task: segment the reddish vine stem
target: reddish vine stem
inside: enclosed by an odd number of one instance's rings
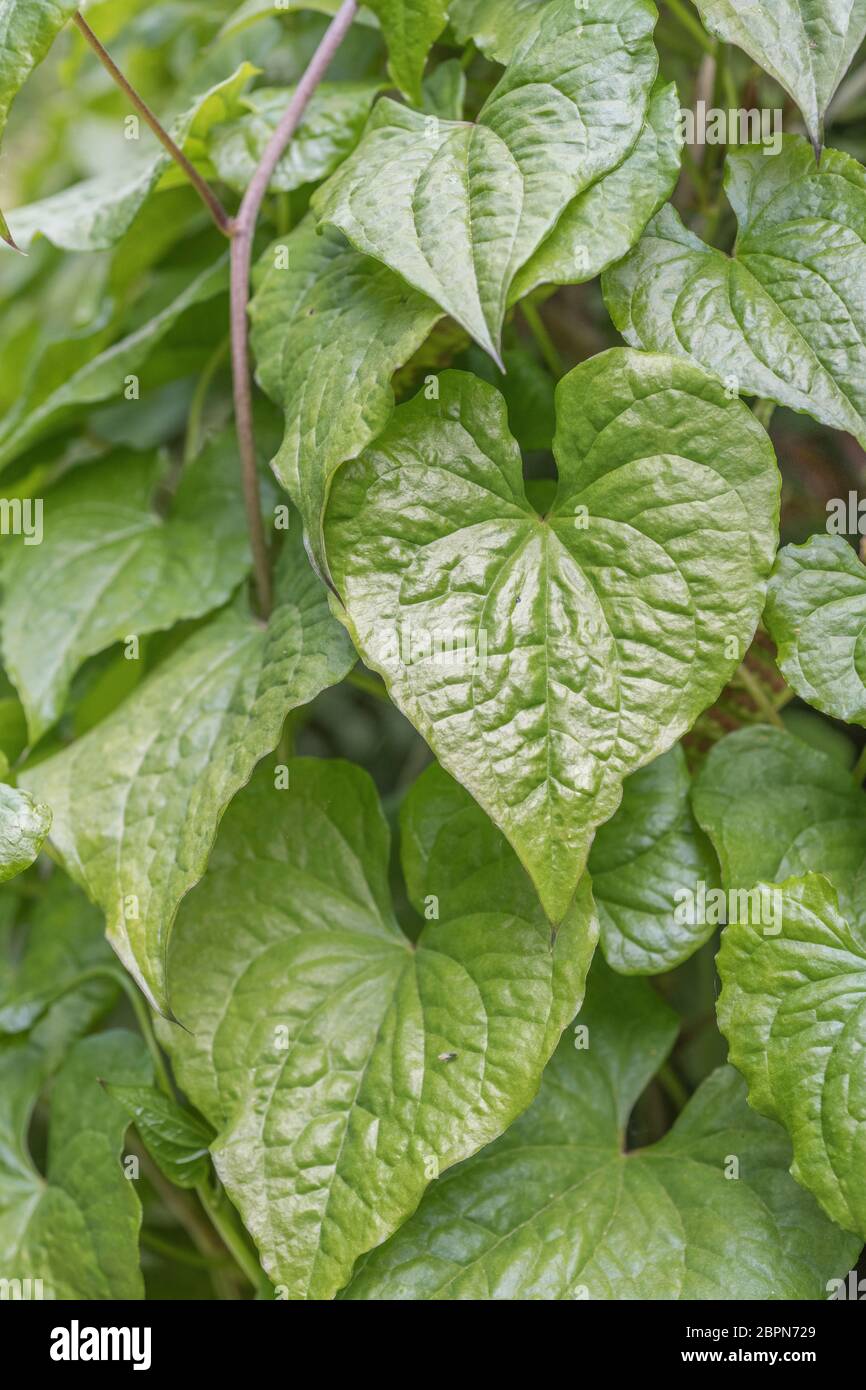
[[[325,33],[298,86],[294,96],[268,144],[244,196],[237,217],[231,227],[231,326],[235,416],[248,520],[252,543],[257,594],[261,617],[268,618],[272,602],[269,554],[261,513],[252,408],[252,389],[249,354],[248,308],[253,241],[260,209],[278,163],[291,139],[315,90],[323,78],[352,23],[358,7],[358,0],[346,0]]]
[[[80,13],[76,11],[72,19],[86,41],[96,54],[113,79],[122,90],[169,154],[184,172],[200,196],[220,231],[227,236],[231,234],[231,218],[216,195],[162,125],[150,108],[135,90],[116,64],[109,53]]]

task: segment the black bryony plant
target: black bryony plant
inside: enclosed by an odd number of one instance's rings
[[[866,0],[617,0],[165,0],[0,0],[0,298],[3,306],[0,447],[0,1297],[66,1300],[817,1300],[849,1296],[866,1230],[866,497]]]

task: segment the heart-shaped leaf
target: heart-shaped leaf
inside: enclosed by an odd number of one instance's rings
[[[866,930],[866,798],[847,770],[834,759],[789,734],[767,726],[741,730],[723,739],[711,752],[693,784],[692,798],[696,817],[712,841],[721,865],[724,888],[749,891],[758,880],[776,882],[810,872],[825,874],[837,889],[845,914]]]
[[[30,769],[19,779],[28,789],[46,796],[55,814],[51,839],[68,872],[106,913],[108,937],[118,954],[157,1009],[167,1009],[164,954],[180,899],[202,875],[224,809],[263,756],[277,745],[287,713],[343,677],[355,659],[347,640],[328,613],[323,590],[306,561],[298,533],[286,544],[277,581],[278,601],[267,627],[252,619],[240,602],[199,630],[170,657],[117,710],[69,748]]]
[[[829,1278],[845,1273],[857,1257],[858,1244],[834,1227],[786,1173],[791,1150],[783,1129],[749,1110],[742,1081],[729,1066],[713,1073],[689,1102],[669,1135],[649,1148],[624,1152],[628,1113],[674,1041],[678,1020],[645,983],[614,977],[597,963],[593,969],[586,1004],[546,1070],[537,1100],[499,1141],[441,1178],[399,1232],[362,1262],[344,1297],[355,1300],[663,1300],[823,1298]],[[736,1181],[732,1181],[731,1156],[737,1159]]]
[[[777,648],[777,663],[789,684],[801,698],[826,714],[850,723],[866,724],[866,638],[866,569],[848,543],[840,537],[815,535],[801,546],[787,546],[779,552],[769,587],[765,622]]]
[[[866,169],[841,151],[826,150],[818,167],[807,141],[787,135],[778,154],[757,145],[728,154],[725,185],[740,227],[733,257],[711,248],[684,227],[672,206],[663,207],[633,251],[603,277],[605,300],[615,324],[632,346],[684,354],[725,379],[729,390],[773,400],[866,441]]]
[[[730,1043],[731,1059],[748,1081],[750,1102],[760,1111],[779,1120],[790,1133],[794,1151],[793,1175],[813,1193],[833,1221],[866,1239],[866,1179],[864,1173],[864,1113],[866,1106],[866,942],[839,913],[836,894],[824,876],[810,875],[768,888],[778,899],[780,921],[771,929],[743,921],[725,928],[717,964],[723,987],[718,1003],[719,1025]]]
[[[617,810],[623,778],[670,747],[725,685],[755,630],[775,549],[779,479],[768,437],[742,404],[726,398],[720,383],[681,361],[616,349],[579,366],[557,388],[559,491],[546,518],[539,517],[525,497],[520,454],[507,429],[505,403],[493,387],[457,372],[439,377],[439,400],[419,396],[399,409],[374,445],[337,475],[326,520],[326,549],[346,623],[366,664],[383,676],[393,699],[427,740],[446,769],[464,785],[505,833],[529,872],[553,922],[562,918],[584,867],[594,828]]]
[[[357,249],[387,264],[410,284],[440,305],[498,360],[501,330],[512,279],[551,231],[570,202],[625,158],[643,127],[658,61],[651,37],[657,13],[649,0],[597,0],[585,17],[576,12],[572,0],[557,0],[546,7],[473,123],[440,121],[385,99],[374,108],[368,131],[357,150],[314,197],[313,207],[321,221],[339,227]]]
[[[770,3],[757,3],[753,0],[694,0],[707,29],[723,41],[739,46],[783,86],[800,108],[814,144],[822,144],[824,115],[830,102],[866,34],[866,0],[774,0]]]
[[[164,1022],[159,1026],[185,1092],[220,1132],[212,1150],[219,1175],[258,1245],[263,1265],[283,1296],[324,1300],[348,1282],[356,1259],[392,1232],[413,1211],[431,1179],[499,1134],[534,1097],[542,1071],[582,993],[597,934],[587,879],[554,942],[528,881],[511,853],[464,792],[461,857],[455,866],[434,854],[429,864],[407,863],[407,880],[427,922],[414,946],[396,923],[388,882],[389,835],[373,784],[359,768],[335,761],[297,760],[289,764],[288,786],[265,764],[228,810],[203,881],[182,905],[171,946],[169,974],[172,1002],[183,1028]],[[421,799],[438,794],[424,776],[410,795],[411,823],[427,820]],[[474,887],[463,874],[474,867]]]

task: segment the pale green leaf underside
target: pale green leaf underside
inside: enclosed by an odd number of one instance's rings
[[[185,470],[167,521],[153,511],[153,501],[165,465],[155,456],[124,453],[92,465],[51,491],[45,501],[44,538],[39,546],[16,545],[5,554],[3,568],[4,602],[0,616],[3,662],[26,710],[31,741],[35,742],[61,715],[72,677],[84,660],[126,637],[169,628],[177,621],[200,617],[225,603],[249,568],[249,554],[234,430],[218,438]]]
[[[171,156],[157,144],[146,128],[142,132],[142,142],[153,141],[157,153],[139,154],[136,143],[126,144],[117,167],[9,214],[9,222],[17,244],[25,250],[39,234],[54,244],[65,250],[91,251],[111,249],[129,229],[143,204],[162,182],[170,184],[186,179],[175,167]],[[190,108],[168,126],[172,137],[185,154],[207,173],[211,172],[207,158],[209,134],[214,127],[243,111],[242,96],[256,70],[246,61],[231,76],[196,99]]]
[[[819,169],[807,141],[788,135],[778,156],[768,156],[761,147],[748,147],[728,154],[725,188],[738,219],[739,232],[733,257],[711,248],[684,227],[672,206],[663,207],[633,251],[603,277],[605,300],[614,322],[631,346],[682,354],[703,365],[741,393],[773,400],[866,441],[866,170],[840,151],[825,150]]]
[[[295,760],[289,765],[290,787],[279,789],[267,764],[229,808],[203,881],[183,904],[171,945],[169,975],[176,1015],[189,1031],[161,1022],[159,1035],[171,1051],[181,1086],[220,1131],[212,1151],[219,1174],[254,1238],[269,1277],[292,1298],[329,1299],[347,1282],[357,1258],[386,1237],[414,1210],[430,1178],[497,1136],[534,1097],[542,1070],[581,994],[597,934],[587,881],[552,945],[548,925],[514,857],[502,844],[487,864],[492,827],[464,792],[464,856],[481,860],[481,876],[494,892],[475,899],[460,874],[406,877],[439,897],[439,911],[413,947],[396,923],[388,887],[389,834],[371,780],[357,767],[335,761]],[[499,868],[514,892],[505,903],[496,892]],[[416,809],[429,790],[424,778],[411,795]]]
[[[848,543],[840,537],[816,534],[801,546],[789,545],[779,552],[769,586],[765,622],[777,648],[777,662],[787,681],[800,697],[824,713],[849,723],[866,724],[866,569]]]
[[[46,56],[57,34],[77,9],[77,0],[0,0],[0,137],[6,124],[11,104],[18,92],[32,72]],[[0,212],[0,237],[13,244],[6,221]]]
[[[839,912],[833,887],[821,874],[786,880],[777,890],[781,908],[781,931],[775,935],[748,923],[726,927],[717,963],[723,986],[718,1003],[719,1025],[729,1042],[731,1059],[748,1081],[750,1101],[758,1110],[779,1120],[790,1133],[794,1151],[793,1175],[811,1191],[834,1222],[866,1239],[866,940],[854,932]]]
[[[700,882],[709,890],[719,886],[718,864],[711,845],[696,823],[689,804],[690,779],[682,747],[675,747],[625,780],[622,803],[614,816],[597,830],[588,861],[600,924],[602,949],[609,964],[622,974],[656,974],[670,970],[689,958],[713,933],[713,923],[680,921],[677,910],[682,892],[698,893]]]
[[[720,860],[724,887],[749,891],[758,880],[775,882],[811,872],[827,875],[839,895],[844,914],[866,930],[866,798],[846,769],[826,754],[775,728],[761,726],[732,733],[713,749],[693,783],[692,800],[697,820],[708,834]]]
[[[782,1128],[748,1110],[742,1081],[730,1067],[714,1072],[693,1097],[668,1135],[651,1148],[623,1153],[625,1127],[631,1107],[673,1043],[677,1021],[645,983],[614,978],[597,964],[577,1023],[588,1028],[588,1047],[578,1048],[570,1029],[546,1070],[536,1102],[496,1143],[438,1180],[407,1224],[363,1262],[343,1297],[355,1300],[595,1300],[818,1299],[826,1296],[827,1278],[843,1274],[857,1256],[857,1244],[827,1222],[811,1198],[786,1175],[791,1150]],[[739,1159],[738,1181],[725,1177],[732,1153]]]
[[[22,790],[0,783],[0,884],[10,880],[32,864],[38,855],[51,825],[51,812],[49,808]]]
[[[445,768],[463,784],[505,833],[533,880],[553,922],[563,916],[584,866],[594,829],[617,809],[624,777],[666,750],[716,697],[736,665],[731,639],[743,650],[755,629],[775,548],[779,481],[770,444],[750,413],[713,379],[681,361],[615,349],[579,366],[557,388],[559,492],[545,520],[525,500],[520,453],[508,431],[504,400],[491,386],[457,372],[439,377],[440,400],[418,398],[398,409],[377,442],[336,476],[325,528],[328,561],[345,610],[335,604],[366,664],[383,676],[393,699],[426,739]]]
[[[708,30],[725,42],[739,46],[783,86],[799,106],[812,139],[819,143],[823,134],[823,118],[832,97],[866,34],[866,0],[771,0],[767,3],[757,3],[753,0],[693,0]]]
[[[29,1116],[41,1089],[45,1065],[38,1049],[29,1043],[0,1044],[0,1265],[5,1279],[42,1280],[45,1299],[125,1300],[145,1297],[137,1250],[141,1211],[135,1184],[127,1179],[120,1164],[121,1149],[128,1122],[127,1114],[99,1086],[99,1077],[145,1085],[152,1079],[152,1064],[140,1037],[117,1030],[85,1038],[70,1050],[52,1088],[45,1178],[37,1170],[26,1147]]]
[[[361,136],[372,102],[383,84],[373,81],[322,83],[316,90],[287,149],[278,164],[269,184],[270,192],[288,192],[327,177],[356,146]],[[296,90],[294,86],[258,88],[242,103],[249,109],[240,116],[215,126],[207,141],[208,153],[220,180],[240,194],[245,192],[280,119],[288,107]]]
[[[160,666],[117,711],[63,752],[37,765],[21,777],[22,785],[48,799],[54,813],[52,841],[67,871],[105,912],[110,943],[157,1008],[168,1010],[164,955],[179,901],[203,873],[222,813],[262,757],[276,745],[287,713],[343,677],[354,659],[349,644],[328,613],[321,586],[307,564],[298,537],[293,537],[282,558],[277,605],[266,628],[251,619],[239,602],[197,632]]]
[[[439,305],[497,359],[509,290],[515,275],[552,230],[568,204],[604,174],[619,165],[640,135],[658,62],[651,36],[657,12],[649,0],[597,0],[578,25],[572,0],[560,0],[546,7],[473,123],[440,121],[383,99],[376,105],[362,144],[312,200],[320,221],[339,227],[357,249],[383,262]]]
[[[285,413],[285,438],[272,467],[300,510],[308,539],[321,572],[328,573],[322,541],[322,517],[332,476],[341,463],[357,455],[384,427],[394,407],[392,375],[415,353],[443,313],[434,303],[409,287],[386,266],[352,249],[341,235],[332,229],[319,234],[309,218],[263,256],[251,309],[252,341],[260,384]],[[289,265],[282,264],[281,247],[286,249]]]

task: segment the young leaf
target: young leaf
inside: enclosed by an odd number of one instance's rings
[[[790,1151],[783,1129],[748,1110],[741,1078],[730,1068],[719,1069],[704,1082],[665,1139],[649,1148],[626,1153],[624,1143],[629,1111],[674,1041],[678,1021],[645,983],[615,977],[596,963],[574,1034],[567,1031],[544,1075],[537,1101],[497,1142],[440,1179],[399,1232],[362,1262],[344,1297],[353,1300],[771,1299],[825,1297],[827,1279],[848,1269],[859,1247],[825,1219],[811,1198],[786,1177]]]
[[[677,746],[624,781],[622,804],[612,818],[598,829],[588,859],[600,924],[602,949],[609,964],[622,974],[655,974],[670,970],[689,958],[713,933],[713,922],[687,921],[687,914],[678,911],[685,890],[697,895],[700,882],[709,890],[719,886],[718,864],[710,842],[696,823],[689,804],[690,779],[682,747]]]
[[[28,1118],[43,1085],[43,1058],[33,1044],[0,1044],[0,1265],[6,1279],[41,1280],[45,1299],[139,1299],[145,1296],[137,1257],[141,1210],[134,1183],[128,1180],[119,1162],[128,1121],[127,1113],[103,1091],[97,1080],[102,1075],[127,1084],[149,1084],[153,1068],[141,1038],[118,1030],[83,1039],[72,1048],[53,1086],[46,1172],[44,1177],[37,1171],[26,1145]]]
[[[165,951],[180,899],[202,875],[223,811],[260,759],[277,744],[287,713],[344,676],[355,656],[338,625],[329,617],[323,589],[307,563],[298,537],[292,537],[284,551],[277,585],[278,603],[266,628],[250,617],[239,602],[197,632],[155,671],[117,711],[67,749],[21,775],[22,785],[48,798],[54,812],[52,841],[70,875],[106,913],[108,939],[156,1008],[166,1010]]]
[[[159,456],[119,453],[76,473],[47,494],[45,535],[41,546],[18,545],[10,549],[3,566],[4,598],[0,618],[4,664],[26,708],[31,741],[35,742],[62,714],[72,677],[84,660],[126,637],[168,628],[179,620],[200,617],[225,603],[248,571],[250,561],[234,430],[216,438],[184,472],[166,521],[151,508],[164,465]]]
[[[300,510],[308,540],[320,572],[328,574],[322,539],[322,518],[332,478],[339,465],[358,454],[384,427],[395,405],[391,379],[420,346],[443,314],[434,303],[407,287],[390,269],[352,249],[337,231],[317,234],[313,220],[307,220],[263,256],[256,294],[251,304],[252,340],[261,386],[285,412],[285,438],[272,467]]]
[[[316,90],[286,151],[278,164],[270,183],[270,191],[290,191],[325,178],[350,154],[360,140],[372,103],[383,84],[373,81],[322,83]],[[220,180],[241,194],[245,191],[277,126],[297,89],[290,87],[258,88],[247,97],[244,104],[249,110],[237,119],[215,126],[208,142],[208,152]]]
[[[437,860],[425,883],[427,925],[413,946],[396,923],[388,885],[389,835],[373,784],[363,770],[337,761],[295,760],[289,766],[289,786],[277,787],[272,769],[263,766],[227,812],[206,875],[182,906],[170,950],[169,983],[175,1013],[186,1029],[160,1022],[160,1036],[172,1052],[181,1086],[220,1132],[212,1150],[217,1171],[259,1248],[264,1268],[290,1298],[328,1299],[349,1279],[356,1258],[386,1237],[412,1212],[430,1179],[498,1135],[533,1098],[541,1072],[581,994],[597,934],[587,879],[552,946],[547,922],[507,846],[499,845],[504,877],[518,888],[514,898],[498,893],[496,868],[483,875],[494,896],[473,895],[463,879],[462,864],[486,858],[492,827],[464,793],[463,852],[457,867]]]
[[[780,898],[781,916],[778,932],[743,922],[725,928],[717,964],[724,988],[718,1000],[718,1023],[729,1042],[731,1059],[748,1081],[750,1102],[762,1113],[779,1120],[789,1132],[794,1150],[793,1175],[811,1191],[834,1222],[866,1239],[866,1182],[863,1164],[863,1116],[866,1099],[866,942],[841,916],[835,892],[822,875],[792,878],[771,890]]]
[[[866,171],[855,160],[836,150],[826,150],[818,167],[808,143],[787,135],[777,156],[758,145],[729,153],[724,184],[740,227],[733,257],[711,248],[684,227],[672,206],[663,207],[633,251],[603,277],[605,300],[615,324],[632,346],[686,355],[722,377],[731,390],[772,400],[866,440]]]
[[[777,647],[777,662],[787,681],[801,698],[824,713],[849,723],[866,724],[866,651],[863,644],[863,631],[866,620],[866,569],[848,543],[839,536],[814,535],[802,546],[787,546],[779,552],[769,586],[765,623]]]
[[[52,819],[50,808],[32,797],[25,791],[0,783],[0,884],[8,881],[27,868],[35,861],[48,834]]]
[[[618,808],[623,778],[670,747],[721,690],[755,630],[775,549],[779,479],[768,437],[741,403],[726,399],[721,385],[687,363],[615,349],[575,368],[557,387],[559,492],[544,520],[525,499],[520,452],[508,433],[504,400],[492,387],[459,372],[439,377],[439,400],[416,399],[397,410],[379,440],[335,480],[325,527],[327,556],[345,610],[339,610],[365,663],[384,677],[392,698],[426,739],[445,768],[468,789],[511,841],[554,923],[563,916],[584,867],[594,829]]]
[[[636,144],[619,166],[603,176],[569,204],[551,233],[516,276],[508,297],[513,304],[540,284],[572,284],[590,280],[624,256],[633,247],[646,226],[673,191],[680,169],[680,145],[676,134],[679,105],[676,85],[657,82],[652,92],[647,119]]]
[[[214,1133],[203,1121],[152,1086],[126,1086],[106,1084],[105,1089],[109,1096],[121,1106],[135,1125],[142,1142],[162,1173],[170,1182],[182,1188],[194,1188],[208,1179],[210,1172],[209,1146]]]
[[[77,8],[78,0],[0,0],[0,136],[5,127],[12,101],[31,73],[47,54],[57,34]],[[6,222],[0,212],[0,237],[10,245],[15,245]]]
[[[830,102],[866,34],[866,0],[778,0],[769,4],[757,4],[750,0],[694,0],[707,29],[726,43],[735,44],[746,52],[788,92],[801,111],[815,147],[822,145],[824,116]]]
[[[538,25],[520,47],[474,123],[439,121],[385,99],[376,104],[362,144],[312,199],[319,220],[338,227],[357,249],[383,262],[444,309],[499,361],[501,330],[512,279],[551,231],[569,202],[624,159],[640,135],[658,62],[651,36],[657,12],[649,0],[599,0],[585,24],[577,25],[573,0],[558,0],[542,9]]]
[[[59,386],[52,383],[46,393],[46,377],[37,371],[0,428],[0,468],[5,467],[39,439],[65,428],[89,407],[110,399],[122,400],[128,377],[139,373],[154,350],[187,310],[224,292],[228,284],[228,261],[223,255],[217,262],[194,277],[171,303],[126,337],[78,365],[75,356],[77,344],[72,343],[70,353],[72,369]]]
[[[723,739],[710,753],[693,784],[692,799],[697,820],[711,838],[721,864],[723,887],[749,891],[758,880],[776,882],[810,872],[826,874],[839,894],[843,911],[862,929],[866,929],[866,799],[845,768],[833,758],[789,734],[764,725],[739,731]]]
[[[366,0],[367,6],[379,19],[389,54],[389,68],[394,82],[415,105],[421,103],[421,79],[429,50],[444,29],[447,20],[448,0]]]
[[[160,145],[153,154],[131,158],[127,148],[119,167],[83,181],[8,215],[16,243],[25,250],[39,234],[65,250],[92,251],[111,249],[125,235],[148,197],[161,185],[172,186],[187,177],[177,170],[172,158]],[[257,69],[245,61],[234,74],[197,98],[188,110],[169,126],[176,145],[207,174],[211,172],[207,159],[208,139],[212,128],[243,112],[242,96]]]

